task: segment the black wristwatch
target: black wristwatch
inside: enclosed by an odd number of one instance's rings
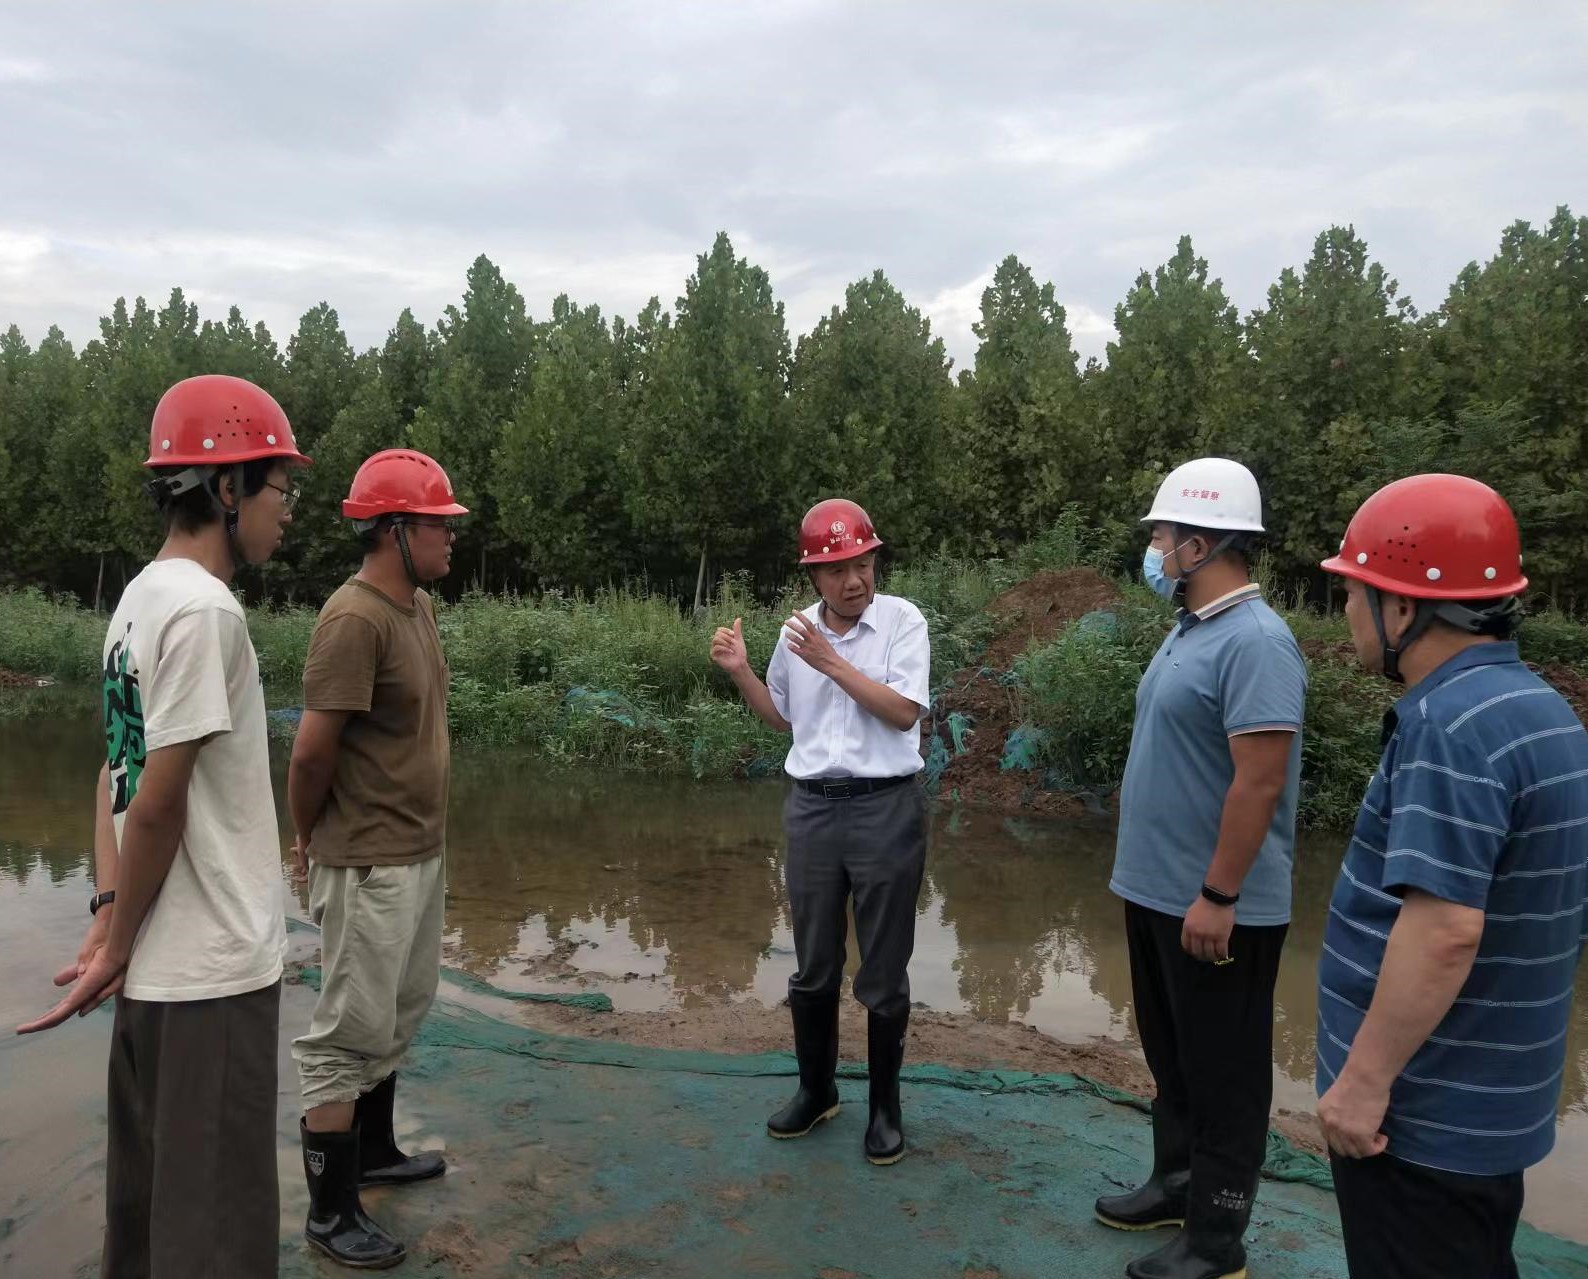
[[[1201,896],[1207,900],[1221,907],[1233,907],[1238,901],[1240,896],[1238,892],[1234,894],[1227,894],[1205,883],[1201,886]]]
[[[98,910],[103,906],[113,904],[115,897],[114,889],[94,894],[91,898],[89,908],[91,915],[97,915]]]

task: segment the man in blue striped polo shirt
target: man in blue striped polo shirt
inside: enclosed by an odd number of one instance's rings
[[[1524,579],[1515,517],[1500,496],[1473,479],[1425,474],[1396,482],[1369,498],[1352,520],[1340,553],[1323,568],[1346,579],[1352,638],[1362,665],[1410,687],[1386,718],[1384,757],[1368,788],[1333,896],[1320,962],[1317,1073],[1320,1124],[1330,1147],[1349,1267],[1356,1279],[1501,1279],[1518,1275],[1511,1246],[1523,1201],[1523,1172],[1553,1146],[1574,980],[1588,922],[1588,735],[1566,701],[1522,664],[1510,636]]]

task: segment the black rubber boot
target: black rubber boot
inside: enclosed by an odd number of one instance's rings
[[[406,1255],[406,1248],[364,1213],[358,1193],[358,1128],[343,1133],[314,1133],[300,1120],[300,1131],[310,1203],[305,1233],[309,1245],[343,1266],[361,1269],[384,1269],[401,1263]]]
[[[866,1159],[874,1165],[890,1165],[902,1158],[905,1151],[899,1085],[909,1013],[907,1009],[901,1017],[885,1017],[868,1012],[869,1111],[870,1117],[864,1145]]]
[[[1133,1191],[1097,1198],[1094,1210],[1099,1221],[1114,1229],[1137,1231],[1184,1224],[1189,1184],[1189,1149],[1183,1125],[1155,1104],[1152,1119],[1154,1158],[1152,1172],[1144,1184]]]
[[[813,997],[791,993],[789,999],[799,1073],[799,1087],[792,1100],[767,1121],[767,1132],[774,1138],[787,1139],[806,1135],[819,1123],[840,1113],[836,1081],[839,994]]]
[[[1188,1195],[1186,1224],[1164,1248],[1126,1265],[1127,1279],[1246,1279],[1247,1273],[1243,1236],[1252,1211],[1253,1193],[1222,1189],[1211,1190],[1195,1181]]]
[[[445,1170],[445,1159],[436,1152],[422,1152],[414,1156],[406,1156],[396,1145],[393,1130],[393,1118],[396,1076],[394,1071],[372,1090],[358,1098],[355,1109],[355,1126],[359,1132],[359,1185],[364,1186],[397,1185],[429,1179],[442,1175]]]

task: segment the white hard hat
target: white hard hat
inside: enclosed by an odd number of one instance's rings
[[[1245,466],[1231,459],[1211,457],[1185,463],[1170,473],[1159,487],[1151,510],[1142,523],[1172,523],[1191,527],[1234,532],[1263,533],[1261,494],[1256,479]]]

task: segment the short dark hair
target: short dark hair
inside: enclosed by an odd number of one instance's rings
[[[166,531],[193,534],[221,519],[221,509],[215,499],[215,493],[226,468],[216,468],[205,482],[176,495],[157,500]],[[241,481],[242,496],[251,497],[262,491],[271,473],[281,462],[279,456],[243,461]],[[171,476],[190,468],[180,467],[153,467],[156,475]]]
[[[1231,539],[1224,552],[1237,554],[1244,560],[1248,558],[1255,545],[1256,540],[1260,535],[1246,531],[1231,531],[1184,524],[1175,524],[1182,540],[1191,536],[1201,536],[1216,545],[1225,538]]]
[[[1513,601],[1514,597],[1501,597],[1458,601],[1459,605],[1485,616],[1475,631],[1456,625],[1441,618],[1436,620],[1464,634],[1475,634],[1492,637],[1504,641],[1514,637],[1523,615],[1521,610]]]
[[[361,527],[356,527],[355,534],[359,545],[364,554],[368,555],[377,549],[381,535],[391,526],[391,517],[383,514]]]

